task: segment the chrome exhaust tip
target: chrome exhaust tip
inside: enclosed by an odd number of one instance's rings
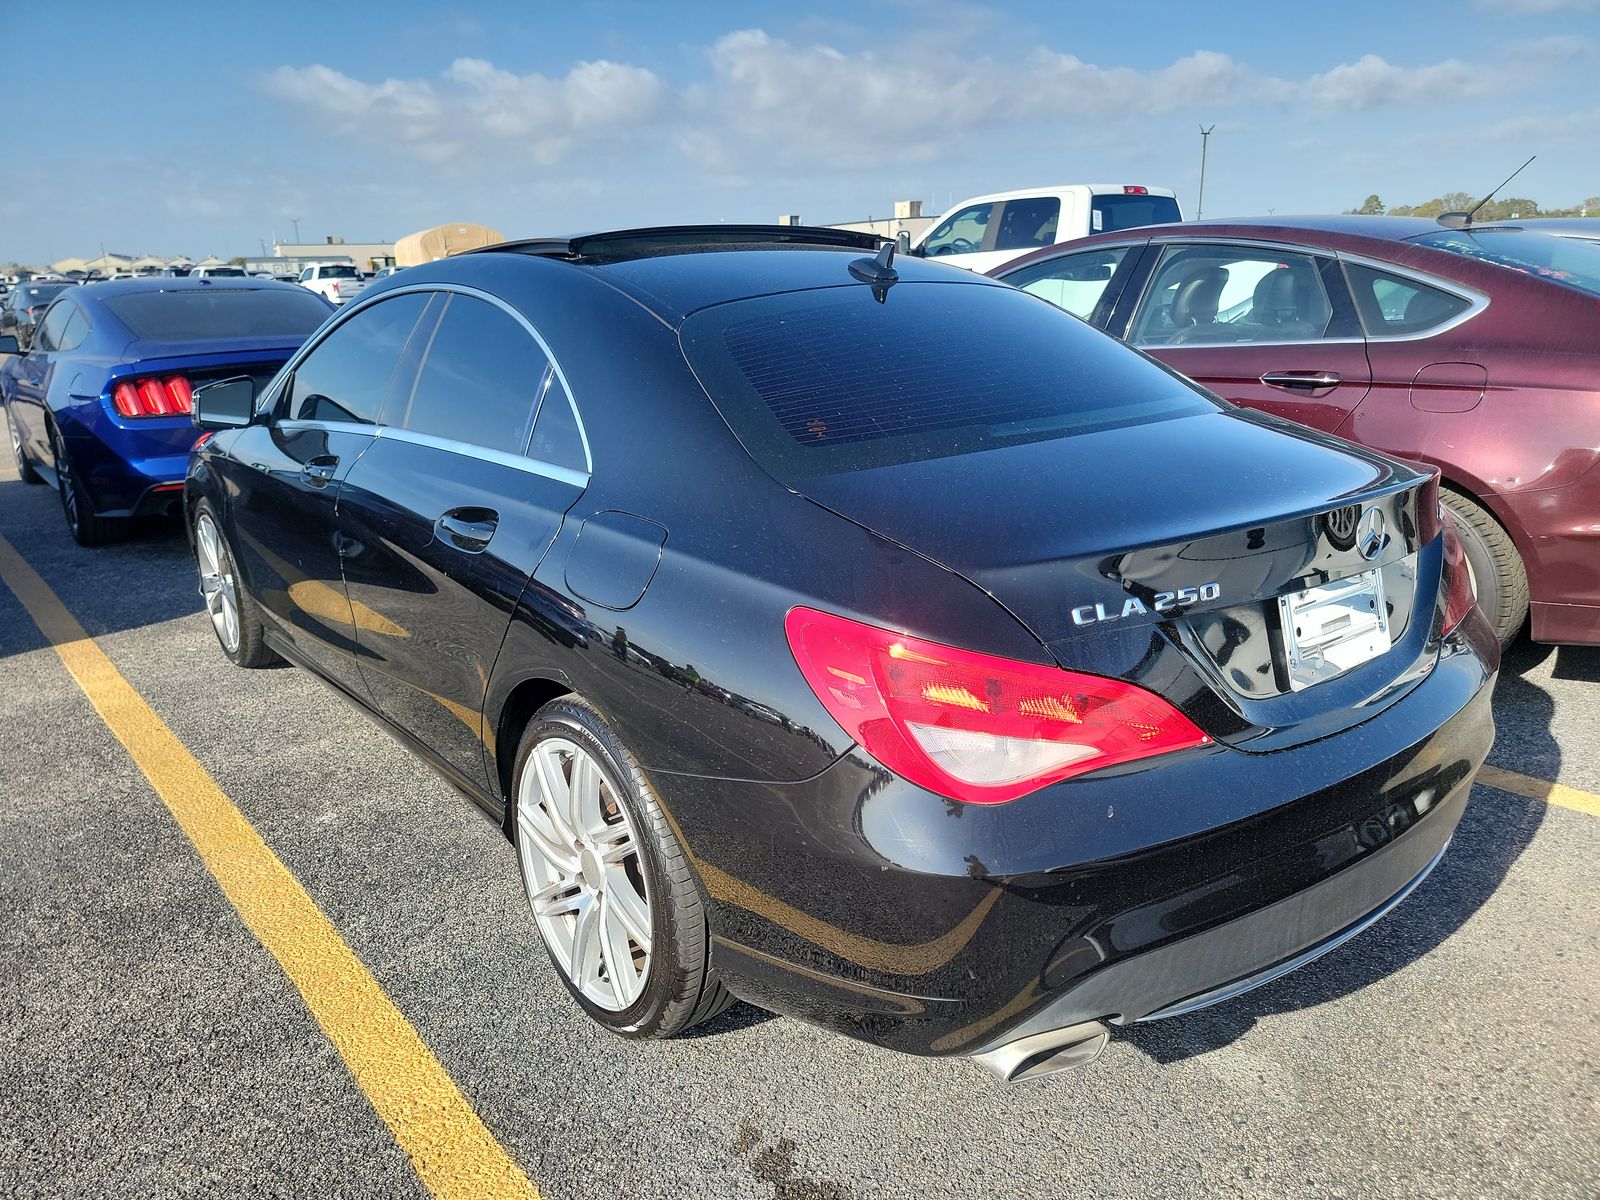
[[[975,1062],[1005,1083],[1021,1083],[1039,1079],[1061,1071],[1090,1064],[1097,1059],[1109,1040],[1109,1029],[1100,1021],[1090,1021],[1066,1027],[1030,1035],[971,1056]]]

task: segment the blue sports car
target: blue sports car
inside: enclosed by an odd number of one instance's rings
[[[55,483],[70,531],[81,545],[94,546],[117,537],[125,518],[179,513],[188,455],[198,435],[190,419],[190,394],[199,384],[238,375],[252,376],[260,389],[335,308],[305,288],[266,280],[147,278],[96,283],[67,289],[52,300],[26,353],[8,336],[0,336],[0,353],[11,354],[0,369],[0,398],[21,477],[31,483]]]

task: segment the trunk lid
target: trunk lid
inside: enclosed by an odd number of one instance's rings
[[[1035,633],[1062,666],[1127,674],[1107,664],[1107,641],[1132,649],[1143,684],[1176,700],[1192,701],[1196,675],[1231,714],[1206,730],[1222,741],[1275,748],[1371,716],[1427,672],[1433,599],[1438,589],[1435,476],[1330,437],[1259,414],[1218,412],[947,457],[795,480],[796,490],[837,513],[936,561],[987,591]],[[1280,598],[1369,573],[1380,577],[1389,645],[1376,657],[1308,685],[1296,683],[1290,668],[1291,648]],[[1358,527],[1371,511],[1381,534],[1369,557],[1357,543]],[[1182,655],[1189,670],[1173,673],[1172,654]]]

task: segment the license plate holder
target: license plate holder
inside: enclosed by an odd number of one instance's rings
[[[1290,690],[1298,691],[1343,674],[1389,650],[1391,644],[1388,614],[1381,569],[1373,569],[1348,578],[1279,596],[1278,602]]]

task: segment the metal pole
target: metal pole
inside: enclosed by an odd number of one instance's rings
[[[300,245],[299,223],[299,219],[295,218],[290,218],[291,222],[294,228],[295,243]]]
[[[1215,127],[1214,123],[1211,127],[1200,125],[1200,131],[1202,138],[1202,152],[1199,185],[1195,219],[1200,220],[1203,215],[1203,203],[1208,143],[1208,139]]]

